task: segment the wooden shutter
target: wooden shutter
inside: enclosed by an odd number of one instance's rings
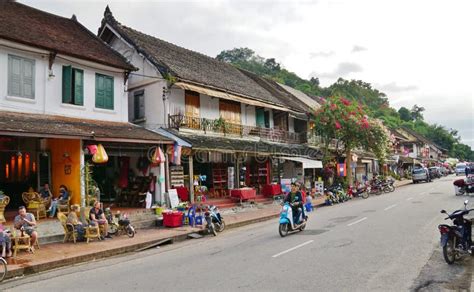
[[[145,116],[145,109],[144,94],[144,90],[141,90],[134,93],[134,118],[135,120],[144,118]]]
[[[231,123],[237,124],[241,124],[241,116],[240,118],[241,108],[240,103],[230,101],[220,100],[219,101],[219,105],[220,117],[221,117],[225,120]]]
[[[15,96],[21,96],[21,59],[16,57],[12,56],[9,55],[8,74],[8,95]]]
[[[185,90],[185,117],[186,115],[185,121],[188,125],[188,127],[196,129],[200,129],[200,98],[199,93],[194,92]]]
[[[104,80],[104,79],[102,75],[96,74],[96,100],[95,104],[96,108],[104,108],[105,104],[105,98],[104,94],[105,92],[104,87],[105,89]]]
[[[110,109],[113,110],[114,108],[114,83],[113,77],[107,76],[105,76],[104,85],[105,83],[105,94],[104,92],[105,98],[105,103],[104,105],[106,109]]]
[[[65,103],[71,103],[72,101],[72,96],[71,92],[72,92],[71,88],[72,82],[72,67],[70,66],[63,66],[62,79],[63,77],[62,84],[62,102]]]
[[[22,76],[22,96],[25,97],[29,98],[34,99],[34,86],[35,68],[35,64],[34,60],[24,59],[22,61],[22,67],[21,65],[22,70],[21,74]]]
[[[83,99],[84,93],[83,94],[84,89],[83,83],[84,81],[84,75],[83,70],[78,69],[74,69],[74,104],[83,106],[84,97]]]
[[[265,127],[265,119],[264,110],[263,108],[260,108],[256,109],[256,125],[259,127]]]

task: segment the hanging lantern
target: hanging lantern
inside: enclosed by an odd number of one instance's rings
[[[5,164],[5,178],[8,179],[9,179],[10,174],[9,171],[9,164],[7,164],[9,163]]]
[[[30,171],[30,155],[31,154],[27,153],[25,155],[25,163],[24,161],[25,167],[25,177],[29,177]]]

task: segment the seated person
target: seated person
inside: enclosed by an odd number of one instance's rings
[[[50,213],[50,218],[54,218],[54,217],[56,213],[58,203],[62,204],[66,204],[68,200],[69,196],[69,193],[67,188],[65,185],[61,185],[59,190],[59,194],[60,193],[58,198],[52,200],[51,203],[50,208],[46,211]]]
[[[0,243],[2,248],[1,257],[5,258],[6,257],[10,257],[12,256],[11,245],[11,235],[9,230],[8,229],[4,229],[4,226],[0,224]]]
[[[83,239],[84,241],[85,230],[83,225],[82,222],[80,222],[77,215],[77,210],[78,212],[79,208],[77,205],[73,205],[71,206],[71,210],[69,213],[67,217],[66,223],[69,223],[73,225],[78,234],[78,240],[82,241]]]
[[[41,199],[46,200],[51,197],[52,197],[52,194],[50,190],[49,185],[48,183],[45,183],[44,186],[39,192]]]
[[[33,252],[34,250],[34,245],[36,241],[38,236],[36,231],[35,230],[37,224],[34,215],[26,212],[26,208],[24,206],[20,206],[19,209],[19,215],[16,216],[14,220],[14,227],[19,230],[23,232],[24,232],[31,237],[30,244],[30,251]]]
[[[92,207],[89,214],[89,218],[91,225],[98,225],[103,226],[104,234],[105,234],[105,238],[112,238],[108,233],[108,223],[107,221],[104,213],[100,206],[100,202],[99,201],[95,201],[93,208]]]
[[[284,201],[290,203],[293,213],[293,218],[296,224],[300,223],[298,219],[301,211],[302,213],[304,219],[306,218],[304,213],[303,206],[303,200],[301,192],[299,190],[299,184],[297,183],[292,183],[291,186],[291,190],[288,194]]]

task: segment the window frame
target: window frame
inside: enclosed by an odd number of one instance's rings
[[[35,90],[36,68],[36,60],[31,58],[16,55],[12,54],[8,54],[7,77],[7,95],[12,97],[16,97],[23,98],[30,100],[35,100]],[[13,92],[13,80],[11,80],[13,72],[12,73],[13,67],[13,62],[14,58],[20,61],[20,65],[19,80],[18,79],[19,86],[18,93]],[[22,74],[22,70],[24,70],[24,65],[25,61],[31,62],[31,76],[26,78],[25,74]],[[31,78],[31,96],[25,95],[25,79]]]
[[[110,110],[114,111],[114,78],[115,77],[99,73],[95,73],[95,108],[99,109]],[[108,81],[112,82],[109,92],[106,87]],[[99,88],[99,85],[102,81],[102,88]],[[100,96],[101,94],[102,101],[99,101]],[[110,92],[110,96],[106,95]]]

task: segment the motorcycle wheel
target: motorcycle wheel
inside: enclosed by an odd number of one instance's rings
[[[383,192],[387,193],[391,192],[391,188],[389,186],[385,186],[383,189]]]
[[[118,230],[118,226],[115,224],[110,224],[109,227],[108,233],[112,234],[113,235],[117,234]]]
[[[307,224],[303,224],[299,229],[301,231],[303,231],[305,229],[306,225]]]
[[[361,194],[362,198],[366,199],[370,196],[369,195],[368,191],[366,191]]]
[[[377,195],[381,195],[382,193],[382,189],[377,189],[375,193]]]
[[[454,263],[456,258],[456,253],[453,239],[449,239],[447,243],[443,248],[443,256],[446,262],[446,263],[450,265]]]
[[[135,230],[134,230],[133,226],[129,225],[127,228],[127,234],[129,238],[133,238],[135,234]]]
[[[215,223],[216,227],[216,231],[219,232],[220,232],[224,231],[225,227],[225,221],[222,219],[221,218],[221,223]]]
[[[283,223],[279,225],[279,233],[281,237],[285,237],[288,233],[288,223]]]
[[[390,192],[394,192],[395,191],[395,187],[392,185],[390,185],[389,188],[390,188]]]

